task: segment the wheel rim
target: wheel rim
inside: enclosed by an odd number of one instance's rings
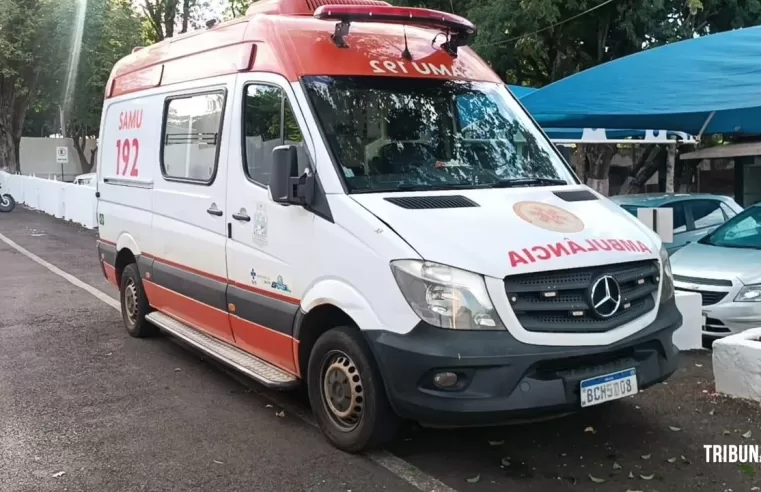
[[[360,372],[350,357],[341,351],[332,351],[324,359],[321,372],[322,382],[321,389],[323,405],[334,424],[341,430],[347,432],[355,429],[361,421],[363,415],[364,405],[363,384]]]
[[[135,325],[138,315],[137,292],[137,286],[132,278],[128,279],[125,287],[124,302],[125,310],[128,320],[131,325]]]

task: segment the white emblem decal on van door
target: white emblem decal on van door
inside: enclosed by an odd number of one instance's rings
[[[514,211],[519,217],[535,226],[554,232],[565,233],[576,233],[581,232],[584,228],[584,223],[575,215],[568,211],[555,206],[539,202],[525,201],[516,203],[513,207]]]
[[[268,219],[265,206],[262,202],[256,205],[256,210],[253,221],[253,237],[252,239],[254,243],[260,246],[266,246],[267,242],[268,226]]]

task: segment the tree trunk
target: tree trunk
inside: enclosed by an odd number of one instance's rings
[[[91,172],[92,167],[94,161],[88,161],[84,151],[84,148],[86,144],[86,135],[82,132],[74,132],[72,135],[73,144],[78,156],[80,163],[82,173],[85,174]]]
[[[183,0],[182,19],[181,29],[180,34],[188,32],[188,26],[190,18],[190,13],[192,0]]]
[[[674,193],[674,175],[675,171],[676,149],[676,145],[667,145],[666,177],[665,189],[666,193]]]
[[[18,150],[18,145],[14,138],[14,132],[12,126],[12,115],[5,112],[0,112],[0,168],[7,167],[10,173],[17,173],[20,171]]]
[[[658,168],[663,156],[665,153],[660,146],[654,145],[648,147],[647,151],[643,152],[640,156],[622,185],[619,191],[620,195],[637,193],[641,191],[643,186]]]
[[[586,183],[587,168],[586,153],[586,149],[587,149],[585,144],[578,144],[575,151],[572,155],[572,159],[571,160],[574,167],[577,175],[579,179],[582,183]]]
[[[597,145],[587,150],[586,155],[589,171],[588,176],[586,181],[588,186],[605,196],[609,195],[609,172],[611,162],[617,148],[613,145]]]

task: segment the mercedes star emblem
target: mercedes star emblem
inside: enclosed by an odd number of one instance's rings
[[[609,275],[605,275],[600,277],[593,283],[589,293],[590,300],[590,304],[595,315],[601,318],[608,318],[617,313],[621,304],[621,292],[620,287],[616,279]]]

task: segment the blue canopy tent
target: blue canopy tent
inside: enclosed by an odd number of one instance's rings
[[[706,36],[654,48],[589,69],[524,95],[521,100],[531,114],[545,128],[667,128],[692,134],[761,133],[761,26]]]
[[[684,141],[692,140],[690,136],[675,132],[666,132],[662,134],[663,130],[655,130],[650,132],[647,130],[633,130],[629,129],[619,130],[602,129],[592,133],[590,128],[585,129],[579,128],[544,128],[545,133],[555,142],[570,143],[579,143],[591,137],[597,142],[601,142],[602,138],[609,140],[618,140],[634,138],[641,139],[641,138],[658,143],[663,143],[663,138],[657,137],[666,137],[677,136]],[[514,96],[523,101],[525,97],[540,90],[532,87],[508,85],[509,90],[513,93]]]

